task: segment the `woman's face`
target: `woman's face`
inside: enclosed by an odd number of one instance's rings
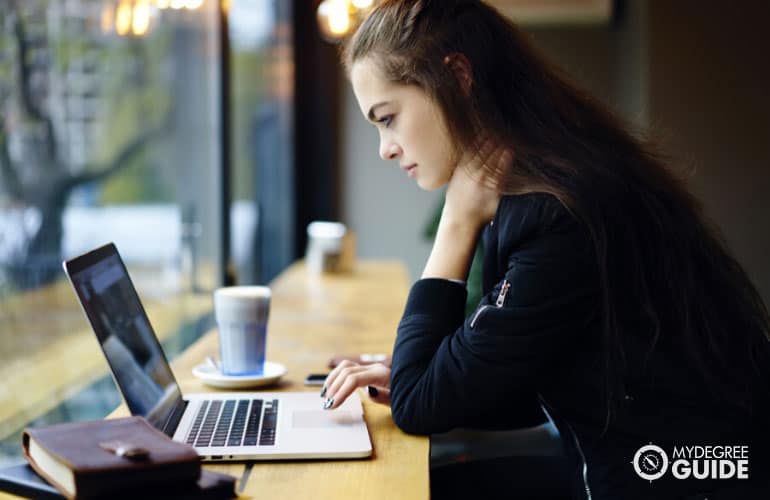
[[[376,64],[368,57],[353,64],[351,71],[351,82],[360,108],[364,116],[376,126],[380,136],[380,156],[386,160],[396,160],[409,177],[415,179],[419,187],[425,190],[434,190],[444,185],[449,181],[456,165],[449,135],[439,108],[421,89],[415,86],[392,83],[383,78]]]

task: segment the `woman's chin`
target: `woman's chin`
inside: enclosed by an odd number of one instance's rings
[[[436,179],[424,179],[419,177],[415,180],[419,188],[425,191],[434,191],[441,188],[446,185],[448,181],[442,182]]]

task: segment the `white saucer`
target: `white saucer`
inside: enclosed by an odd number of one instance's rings
[[[211,386],[221,388],[244,388],[269,385],[276,382],[288,372],[287,368],[282,364],[275,362],[265,361],[263,374],[259,375],[228,375],[222,374],[220,370],[207,363],[203,363],[196,366],[192,369],[192,373],[205,384]]]

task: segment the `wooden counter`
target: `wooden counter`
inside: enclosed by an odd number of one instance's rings
[[[391,352],[397,325],[404,307],[409,285],[406,269],[402,263],[382,261],[362,261],[349,274],[314,276],[308,274],[303,264],[295,264],[275,280],[271,287],[273,294],[268,330],[267,358],[287,365],[289,371],[281,384],[271,390],[284,391],[319,390],[303,386],[304,377],[310,372],[326,372],[329,359],[336,354]],[[205,466],[241,478],[247,476],[241,496],[246,498],[317,499],[427,499],[429,495],[429,439],[406,435],[393,424],[389,408],[371,402],[362,389],[361,396],[374,450],[373,458],[358,460],[282,462],[255,462],[250,466],[242,463]],[[217,355],[217,333],[210,332],[184,352],[172,365],[183,392],[213,391],[191,376],[191,369],[208,355]]]

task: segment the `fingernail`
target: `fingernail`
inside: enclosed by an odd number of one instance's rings
[[[330,399],[326,399],[325,403],[324,404],[323,409],[330,409],[331,407],[334,403],[334,399],[332,398]]]
[[[320,396],[322,399],[325,395],[327,391],[327,387],[325,386],[323,386],[322,391],[320,392]]]
[[[370,397],[374,398],[378,396],[379,393],[377,389],[376,388],[372,386],[368,386],[368,392],[370,396]]]

